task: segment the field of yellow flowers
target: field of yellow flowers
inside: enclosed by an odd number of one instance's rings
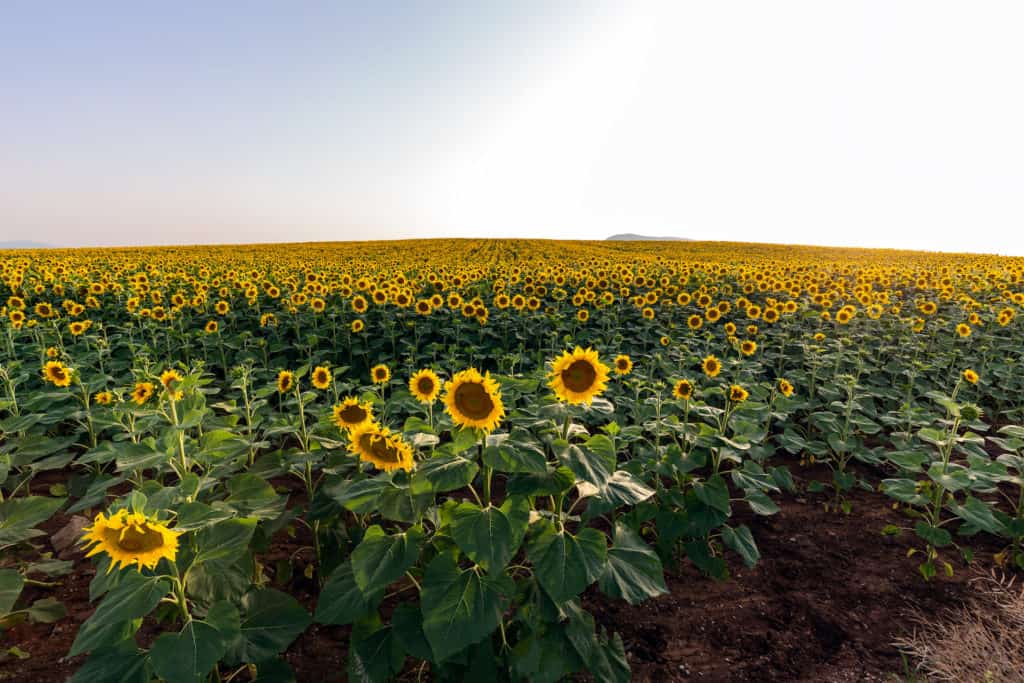
[[[1012,572],[1024,570],[1024,332],[1024,258],[699,242],[658,243],[487,240],[424,241],[0,252],[0,637],[37,625],[72,623],[73,681],[295,681],[289,649],[315,628],[343,627],[337,670],[319,674],[363,681],[395,679],[557,681],[583,671],[599,681],[629,681],[636,653],[592,611],[597,600],[637,607],[671,592],[667,578],[688,570],[709,587],[756,568],[762,557],[757,530],[796,496],[840,524],[887,510],[874,532],[906,549],[897,570],[924,586],[939,586],[971,564]],[[90,612],[76,621],[59,598],[59,586],[85,580]],[[68,552],[57,552],[50,538],[56,520],[80,520]],[[0,643],[14,678],[32,647]]]

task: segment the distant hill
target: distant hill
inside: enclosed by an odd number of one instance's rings
[[[53,248],[53,245],[26,240],[16,240],[10,241],[0,242],[0,249],[34,249]]]
[[[692,241],[687,238],[675,237],[668,237],[650,236],[628,233],[621,234],[616,234],[606,238],[606,241]]]

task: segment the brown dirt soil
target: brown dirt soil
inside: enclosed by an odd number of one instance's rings
[[[734,521],[750,526],[762,556],[756,568],[746,569],[733,554],[729,559],[732,579],[717,583],[705,577],[688,561],[668,570],[667,582],[671,594],[635,607],[588,590],[583,600],[600,624],[622,635],[636,681],[891,681],[904,667],[893,641],[907,632],[906,611],[911,606],[930,612],[957,604],[968,595],[971,570],[958,563],[956,576],[925,583],[916,570],[918,559],[905,557],[911,537],[883,537],[879,531],[887,524],[909,525],[885,495],[858,489],[850,497],[854,507],[849,517],[824,510],[824,493],[776,496],[782,511],[771,517],[759,517],[737,508]],[[94,572],[90,562],[78,558],[73,573],[60,579],[58,588],[26,587],[24,601],[54,596],[68,607],[68,616],[54,624],[20,624],[2,635],[1,653],[14,645],[31,655],[25,660],[8,657],[0,660],[0,680],[24,683],[63,681],[70,677],[84,658],[65,658],[79,626],[92,612],[87,589]],[[348,627],[312,625],[285,653],[301,682],[344,679]],[[316,601],[313,583],[302,575],[310,555],[301,551],[294,556],[291,585],[283,587],[312,611]],[[271,568],[277,559],[289,557],[309,539],[300,534],[276,542],[262,560]],[[979,537],[972,542],[979,564],[987,568],[998,545]],[[798,472],[802,479],[825,479],[828,472],[819,467]],[[67,522],[60,514],[43,525],[52,534]],[[150,640],[154,626],[143,627],[142,641]]]

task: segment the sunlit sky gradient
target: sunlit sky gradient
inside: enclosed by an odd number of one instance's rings
[[[0,5],[0,241],[26,239],[66,246],[473,236],[601,239],[618,231],[708,239],[962,250],[1024,254],[1024,2],[920,0],[665,2],[311,2],[46,2],[9,0]]]

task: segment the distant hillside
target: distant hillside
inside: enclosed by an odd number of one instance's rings
[[[610,236],[605,241],[692,241],[687,238],[675,237],[668,237],[650,236],[628,233],[623,233]]]
[[[15,240],[13,241],[0,242],[0,249],[34,249],[53,248],[53,245],[26,240]]]

